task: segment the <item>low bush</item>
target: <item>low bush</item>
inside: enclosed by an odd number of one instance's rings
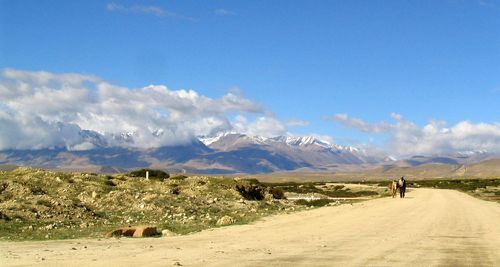
[[[183,175],[176,175],[171,177],[168,179],[177,180],[183,180],[187,178],[187,176]]]
[[[1,211],[0,212],[0,220],[9,221],[11,220],[10,217],[5,214]]]
[[[422,187],[432,187],[442,189],[453,189],[462,191],[467,192],[473,191],[480,188],[485,188],[488,186],[500,186],[500,179],[455,179],[453,180],[425,180],[415,181]]]
[[[243,197],[247,200],[263,200],[264,198],[265,190],[263,187],[254,185],[236,185],[235,188],[240,194]]]
[[[129,173],[129,176],[136,177],[141,177],[145,178],[146,176],[146,172],[149,172],[149,179],[163,181],[166,179],[167,179],[171,176],[169,174],[164,171],[160,170],[146,169],[141,169],[139,170],[133,171]]]
[[[39,205],[42,205],[48,207],[52,207],[52,203],[48,200],[44,199],[40,199],[35,202]]]
[[[113,186],[113,187],[117,185],[111,180],[106,180],[105,179],[104,184],[109,186]]]
[[[272,188],[268,190],[270,191],[269,192],[273,197],[275,199],[286,199],[285,194],[283,190],[284,189],[278,188]]]

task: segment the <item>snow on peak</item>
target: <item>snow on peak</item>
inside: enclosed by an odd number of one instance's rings
[[[321,147],[327,149],[331,149],[337,151],[346,151],[354,153],[361,151],[357,148],[349,146],[343,146],[335,144],[333,144],[327,141],[319,139],[313,136],[305,136],[293,137],[287,136],[289,137],[285,137],[281,138],[284,139],[287,144],[291,146],[295,146],[304,147],[313,145]]]
[[[387,156],[383,158],[382,161],[387,162],[393,162],[398,160],[394,157],[392,156],[391,156]]]
[[[207,146],[218,141],[222,138],[228,135],[234,134],[238,134],[235,132],[220,132],[215,135],[211,136],[201,136],[197,138],[201,141],[201,142]]]
[[[288,145],[297,146],[306,146],[315,144],[326,148],[330,147],[331,145],[329,142],[320,140],[312,136],[303,136],[299,137],[286,137],[286,141],[285,141]]]
[[[344,151],[352,153],[357,153],[361,152],[360,149],[354,147],[348,146],[343,146],[331,143],[313,136],[280,136],[269,138],[261,136],[250,136],[242,134],[235,132],[222,132],[212,136],[202,136],[198,139],[207,146],[209,146],[227,136],[232,135],[238,135],[242,138],[257,144],[283,143],[289,146],[296,147],[302,147],[317,146],[325,149],[329,149],[340,152]]]

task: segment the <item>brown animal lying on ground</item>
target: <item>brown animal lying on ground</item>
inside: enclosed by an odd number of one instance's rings
[[[111,237],[123,237],[121,236],[130,237],[148,237],[156,235],[158,235],[157,228],[154,226],[142,226],[132,227],[128,227],[120,228],[112,231],[106,234],[106,237],[110,238]]]

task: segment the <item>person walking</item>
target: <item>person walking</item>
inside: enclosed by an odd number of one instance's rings
[[[404,177],[401,177],[398,182],[398,186],[400,194],[400,198],[404,198],[405,197],[406,185],[406,179],[405,181]]]

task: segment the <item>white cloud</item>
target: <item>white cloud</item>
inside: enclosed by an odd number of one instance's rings
[[[263,116],[256,118],[253,122],[248,122],[248,119],[246,117],[239,115],[241,116],[236,116],[234,123],[234,129],[238,132],[247,134],[251,136],[256,136],[273,137],[283,135],[285,135],[287,132],[286,126],[280,121],[276,119],[271,117]]]
[[[239,92],[231,92],[217,99],[210,98],[199,94],[193,90],[172,90],[162,85],[152,85],[136,89],[132,89],[111,84],[97,77],[77,74],[57,74],[46,72],[31,72],[8,69],[1,72],[0,85],[0,149],[32,149],[56,147],[64,147],[75,150],[90,149],[96,144],[104,142],[110,145],[123,145],[137,147],[155,147],[189,142],[199,135],[208,135],[223,131],[238,130],[243,133],[271,135],[286,132],[286,126],[274,117],[260,105],[246,98]],[[231,122],[228,115],[238,113],[236,121]],[[248,115],[259,117],[253,121],[246,120]]]
[[[356,118],[349,117],[347,114],[336,114],[332,116],[327,116],[323,119],[327,120],[334,121],[342,124],[347,127],[356,129],[360,131],[370,133],[372,132],[377,133],[384,132],[388,130],[388,124],[384,122],[374,123],[368,123],[360,119]]]
[[[230,10],[220,8],[218,9],[217,9],[213,12],[218,16],[232,16],[236,15],[236,13]]]
[[[181,15],[167,10],[157,6],[137,5],[125,5],[113,3],[108,3],[106,6],[106,10],[110,12],[132,13],[137,14],[147,14],[159,17],[166,17],[192,20],[192,18]]]
[[[383,122],[375,123],[369,123],[357,118],[351,118],[345,114],[337,114],[330,118],[348,127],[353,128],[366,133],[385,133],[389,135],[387,142],[387,148],[390,152],[400,156],[419,155],[438,155],[470,151],[485,151],[493,153],[500,153],[500,123],[473,123],[469,121],[463,121],[450,126],[446,122],[432,120],[422,127],[420,127],[414,123],[403,118],[401,115],[392,113],[391,117],[396,121],[392,123]]]
[[[287,126],[292,127],[305,127],[310,125],[310,123],[309,121],[294,119],[287,121]]]

